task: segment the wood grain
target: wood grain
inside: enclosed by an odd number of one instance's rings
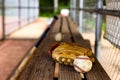
[[[89,72],[85,74],[84,74],[87,80],[110,80],[110,79],[106,72],[105,71],[102,67],[100,63],[99,63],[97,59],[96,59],[94,64],[93,65],[92,70]],[[72,33],[74,38],[75,42],[82,45],[87,48],[91,48],[89,40],[87,40],[83,39],[82,35],[77,31],[77,26],[74,25],[74,23],[72,23],[70,17],[68,17],[68,19]]]
[[[52,80],[55,78],[53,77],[58,77],[58,80],[82,80],[82,78],[78,72],[71,66],[67,66],[60,64],[56,63],[58,64],[55,68],[55,63],[53,59],[52,59],[48,53],[50,46],[55,43],[59,43],[54,40],[55,34],[57,34],[60,30],[64,36],[63,40],[60,42],[74,42],[82,45],[87,48],[90,48],[90,44],[89,40],[84,40],[82,36],[77,29],[77,25],[72,21],[70,17],[63,17],[62,19],[60,15],[59,18],[55,24],[50,30],[46,37],[44,38],[42,42],[39,46],[36,52],[36,53],[30,61],[24,70],[19,76],[17,80]],[[88,80],[110,80],[106,73],[96,58],[95,64],[94,62],[93,67],[91,71],[85,74],[85,79]]]

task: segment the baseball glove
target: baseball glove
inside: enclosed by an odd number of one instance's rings
[[[73,65],[73,62],[76,57],[82,55],[86,55],[90,58],[93,63],[95,60],[93,56],[92,50],[84,47],[80,45],[73,43],[68,43],[62,42],[57,44],[52,45],[49,51],[50,54],[53,59],[57,62],[61,63],[62,64],[69,65]]]

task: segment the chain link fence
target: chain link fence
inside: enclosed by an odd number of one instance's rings
[[[82,16],[82,27],[81,26],[78,27],[83,29],[82,30],[81,34],[82,32],[83,37],[89,39],[91,41],[91,45],[94,53],[95,49],[95,47],[100,47],[99,54],[99,60],[101,64],[111,79],[112,80],[120,80],[120,0],[103,0],[104,2],[104,5],[102,5],[103,3],[101,0],[95,1],[97,0],[79,0],[79,4],[83,3],[83,7],[75,8],[76,7],[71,7],[71,10],[74,11],[78,10],[80,15],[82,10],[82,15],[83,16],[75,14],[80,17],[79,18],[78,20],[80,20]],[[100,35],[100,37],[99,45],[96,46],[95,44],[96,39],[99,35],[94,35],[98,32],[96,32],[96,27],[97,29],[98,25],[102,26],[99,28],[101,32],[99,33]],[[102,20],[97,22],[98,18],[97,20],[99,14],[101,15],[102,19]],[[100,1],[102,2],[102,4],[101,4],[102,8],[99,9],[98,7],[100,6]],[[81,25],[80,22],[75,19],[78,23],[79,25]],[[71,15],[73,18],[75,17]],[[73,0],[76,1],[78,0]],[[76,4],[71,4],[74,5]],[[78,4],[77,6],[79,6]]]
[[[0,39],[2,39],[6,36],[4,35],[7,35],[23,26],[37,19],[39,14],[38,13],[39,9],[39,5],[38,0],[1,0],[0,3]]]

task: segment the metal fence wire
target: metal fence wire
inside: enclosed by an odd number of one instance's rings
[[[100,62],[107,73],[111,79],[112,80],[120,80],[120,49],[119,48],[115,48],[117,47],[112,44],[106,39],[102,38],[101,41],[101,51],[100,58]]]
[[[120,48],[120,18],[118,17],[110,16],[106,16],[106,22],[107,26],[106,24],[106,29],[105,33],[104,38],[111,42],[113,45],[119,48]]]
[[[39,0],[0,0],[0,40],[5,38],[6,35],[8,35],[14,31],[29,23],[30,23],[37,19],[39,14],[38,15],[39,7],[39,3],[38,5]]]
[[[103,66],[108,74],[110,76],[111,80],[120,80],[120,16],[114,16],[106,15],[106,28],[104,36],[104,39],[103,38],[102,42],[104,44],[103,42],[107,42],[107,45],[103,45],[105,47],[103,47],[101,52],[102,54],[100,55],[103,56],[107,59],[104,61],[102,60],[103,58],[101,57],[101,62]],[[114,10],[118,11],[119,14],[120,12],[120,0],[106,0],[106,9],[110,10]],[[105,38],[107,40],[104,40]]]
[[[95,22],[97,19],[98,18],[94,16],[99,14],[103,17],[105,25],[105,30],[101,30],[100,48],[99,52],[100,52],[99,56],[99,60],[101,64],[111,79],[112,80],[120,80],[120,0],[96,0],[98,1],[92,0],[79,0],[80,3],[78,4],[83,3],[84,6],[82,7],[76,8],[72,6],[71,8],[71,12],[72,10],[74,15],[74,11],[77,10],[80,12],[83,11],[82,20],[82,31],[83,31],[82,33],[83,37],[89,39],[91,41],[92,45],[92,47],[97,47],[93,45],[95,44],[95,40],[93,39],[95,35],[93,33],[96,27],[92,27],[97,25],[97,21],[96,23]],[[102,8],[97,8],[97,6],[99,2],[100,1],[104,1],[104,5],[102,5]],[[91,25],[91,23],[95,23],[95,24]],[[80,17],[82,15],[79,15],[79,19]],[[95,14],[91,14],[91,13],[95,13]],[[71,15],[73,18],[75,17]],[[93,15],[93,19],[91,16]],[[77,13],[76,16],[78,16]],[[73,0],[76,1],[78,0]],[[79,22],[78,20],[77,22]],[[102,23],[101,24],[102,26]]]
[[[116,17],[112,16],[106,16],[106,22],[107,26],[106,27],[105,36],[104,37],[108,40],[114,45],[119,48],[120,48],[120,16]],[[120,11],[119,12],[120,9],[120,0],[106,0],[106,9],[115,10],[119,11],[118,13],[120,13]]]

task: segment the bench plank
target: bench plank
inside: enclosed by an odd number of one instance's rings
[[[59,75],[58,80],[81,80],[80,75],[80,74],[76,72],[74,68],[72,66],[68,66],[62,65],[60,63],[59,68]],[[63,41],[66,42],[72,42],[70,32],[68,28],[68,25],[66,20],[64,16],[63,18],[63,22],[62,29],[62,33],[64,36],[64,37]]]
[[[62,42],[74,42],[82,45],[87,48],[90,48],[90,44],[88,40],[84,40],[82,36],[77,29],[77,28],[76,24],[74,24],[70,17],[63,17],[59,16],[59,18],[53,27],[51,27],[51,28],[47,35],[43,40],[39,46],[36,52],[33,56],[33,57],[29,62],[25,69],[24,70],[19,76],[17,80],[53,80],[54,78],[55,67],[55,63],[53,59],[52,59],[48,53],[49,47],[50,49],[51,44],[58,43],[59,43],[54,40],[55,35],[59,32],[62,32],[64,36]],[[79,73],[71,66],[67,66],[60,64],[59,63],[58,76],[58,80],[82,80]],[[110,80],[110,79],[107,75],[107,74],[104,70],[100,64],[96,58],[96,60],[91,71],[85,74],[85,79],[88,80]]]
[[[73,20],[69,17],[66,17],[67,20],[72,33],[73,39],[74,37],[75,43],[76,43],[80,44],[86,48],[91,48],[89,40],[87,40],[83,39],[83,38],[79,31],[78,30],[78,26],[74,23],[76,22],[72,21]]]
[[[54,68],[54,61],[49,57],[48,52],[49,51],[45,50],[49,48],[44,46],[48,46],[50,44],[46,44],[46,43],[44,40],[43,42],[38,49],[36,53],[31,60],[26,68],[22,73],[18,80],[53,80]]]
[[[58,28],[57,27],[53,27],[51,28],[56,28],[56,29],[51,29],[49,33],[47,35],[43,40],[41,44],[39,46],[36,53],[33,57],[29,62],[25,69],[20,75],[17,80],[53,80],[54,76],[53,73],[54,75],[54,68],[55,64],[54,66],[54,61],[53,61],[48,53],[49,48],[50,46],[54,41],[54,36],[57,29]],[[60,20],[58,20],[54,26],[58,25],[59,21]]]
[[[85,74],[87,79],[88,80],[92,80],[90,79],[95,80],[111,80],[107,74],[104,70],[101,65],[96,58],[94,65],[93,63],[93,67],[91,71]]]
[[[101,65],[98,61],[97,58],[94,63],[91,71],[85,74],[86,79],[89,80],[110,80],[109,76],[107,74],[104,69],[103,69]],[[85,47],[87,48],[91,48],[90,46],[90,42],[89,44],[88,40],[84,40],[78,31],[76,27],[78,26],[73,25],[75,24],[71,22],[73,21],[69,18],[71,17],[68,17],[69,25],[70,23],[71,30],[73,34],[73,36],[75,40],[75,42],[81,44]]]

